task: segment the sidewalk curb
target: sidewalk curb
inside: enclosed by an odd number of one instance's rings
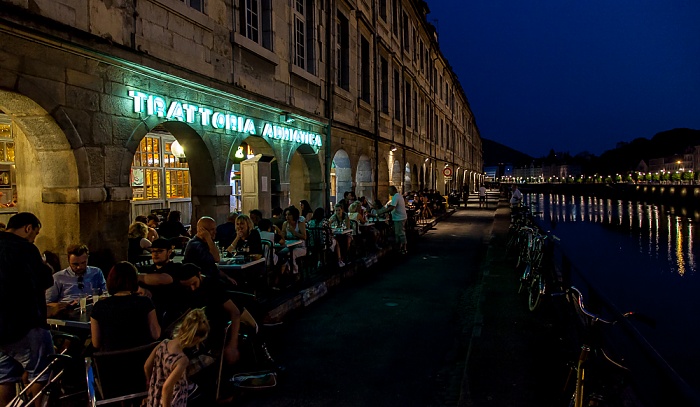
[[[489,276],[492,266],[493,254],[495,249],[493,244],[496,234],[494,227],[498,217],[502,216],[503,208],[508,208],[507,202],[503,200],[499,200],[494,211],[494,220],[491,225],[491,230],[489,234],[488,242],[484,242],[488,245],[484,260],[480,266],[475,289],[476,305],[472,327],[472,333],[470,337],[465,359],[464,364],[464,368],[459,399],[457,403],[458,407],[474,407],[469,385],[469,363],[473,348],[474,341],[480,339],[484,320],[482,308],[485,299],[483,293],[484,278]]]

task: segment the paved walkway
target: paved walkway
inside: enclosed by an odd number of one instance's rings
[[[478,204],[462,208],[435,223],[405,258],[388,252],[381,253],[385,258],[367,262],[358,262],[339,273],[320,279],[310,286],[291,294],[269,309],[267,320],[273,321],[285,319],[289,313],[307,307],[329,294],[321,308],[338,306],[335,293],[341,293],[345,301],[353,301],[343,289],[364,276],[374,276],[386,273],[396,274],[396,270],[386,270],[388,258],[397,263],[399,268],[406,271],[406,278],[434,294],[441,288],[429,283],[431,273],[457,272],[460,277],[447,284],[457,284],[461,294],[455,294],[454,287],[444,288],[450,295],[449,303],[456,308],[452,323],[458,329],[454,332],[441,331],[456,338],[455,346],[447,353],[452,360],[440,373],[431,401],[424,400],[400,404],[391,403],[391,398],[379,398],[385,403],[361,405],[402,405],[489,406],[548,406],[561,398],[560,391],[568,370],[562,363],[562,350],[552,323],[552,315],[529,312],[524,294],[518,294],[519,280],[513,265],[513,259],[505,255],[505,240],[509,224],[509,209],[505,201],[500,201],[494,196],[488,209],[478,208]],[[382,308],[388,303],[396,303],[399,311],[411,295],[386,294],[380,302]],[[249,405],[287,405],[294,396],[290,392],[284,402],[264,397]],[[356,325],[364,323],[356,320],[354,327],[367,333],[372,340],[377,339],[377,326]],[[394,349],[390,346],[384,350],[390,355],[373,354],[378,359],[392,358]],[[435,308],[436,318],[442,320],[447,309]],[[369,395],[353,392],[354,401],[360,402]],[[425,335],[407,331],[399,335],[415,335],[419,341],[425,339]],[[327,405],[334,397],[325,393],[320,405]],[[429,329],[431,318],[418,325],[419,330]],[[363,285],[355,295],[366,299],[372,292],[362,293]],[[312,403],[313,383],[305,396]],[[415,350],[420,353],[435,351],[429,347]],[[344,372],[347,380],[363,380]],[[323,363],[315,360],[317,368],[324,372]],[[315,358],[315,351],[307,357],[307,363]],[[326,349],[324,358],[331,358],[332,352]],[[366,316],[373,316],[376,311],[361,312]],[[311,324],[305,327],[321,335]],[[292,370],[307,369],[303,363]],[[305,331],[293,328],[298,335]],[[313,369],[304,374],[314,376]],[[403,312],[396,318],[407,318]],[[337,318],[337,311],[328,311]],[[336,328],[336,334],[346,328]],[[362,364],[353,363],[357,370]],[[305,311],[302,318],[308,323]],[[347,402],[342,405],[360,405]],[[332,369],[325,374],[334,375]],[[324,323],[332,323],[333,317]],[[390,370],[384,374],[396,374]]]
[[[519,277],[515,271],[513,259],[506,255],[505,241],[510,221],[510,211],[506,202],[501,201],[495,211],[491,239],[485,260],[482,264],[482,272],[476,288],[479,297],[469,351],[460,406],[551,406],[562,398],[561,391],[569,369],[562,363],[562,345],[552,322],[555,317],[546,311],[533,313],[528,310],[525,293],[518,293]]]
[[[479,267],[486,253],[491,234],[494,210],[461,209],[440,221],[411,247],[406,257],[390,253],[370,268],[358,269],[354,276],[345,275],[337,285],[325,286],[325,296],[307,295],[307,300],[316,299],[300,312],[290,313],[271,340],[272,353],[286,368],[278,389],[268,394],[257,394],[238,402],[248,406],[457,406],[461,395],[466,356],[472,330],[476,300],[474,289],[479,278]]]

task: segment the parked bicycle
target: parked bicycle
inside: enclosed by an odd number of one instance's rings
[[[525,235],[521,242],[523,248],[521,255],[523,266],[523,270],[520,280],[519,293],[524,289],[528,292],[528,306],[529,310],[534,312],[542,303],[545,295],[555,291],[555,286],[556,280],[551,270],[551,261],[545,261],[545,250],[552,248],[546,245],[557,237],[545,233],[537,227],[524,227],[522,233]]]
[[[629,380],[629,369],[624,365],[622,360],[614,360],[603,347],[602,333],[598,327],[614,325],[623,318],[633,318],[654,325],[651,319],[635,313],[629,312],[621,315],[620,319],[606,319],[588,310],[584,302],[582,293],[575,287],[571,286],[567,291],[567,299],[572,302],[584,328],[584,341],[577,361],[572,365],[564,387],[565,394],[572,393],[569,403],[569,407],[600,406],[635,406],[642,405],[637,398]],[[573,392],[571,387],[573,382]]]

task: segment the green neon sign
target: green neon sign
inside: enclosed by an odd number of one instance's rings
[[[164,97],[133,90],[127,93],[132,100],[134,113],[152,115],[169,120],[175,120],[192,124],[198,124],[205,128],[209,128],[252,135],[260,135],[271,140],[277,140],[299,144],[307,144],[313,147],[322,147],[322,138],[319,134],[277,124],[266,122],[256,126],[255,119],[185,102],[177,100],[172,100],[168,103]]]

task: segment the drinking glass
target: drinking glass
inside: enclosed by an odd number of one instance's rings
[[[95,287],[92,291],[92,298],[93,304],[97,303],[99,301],[100,297],[100,290],[96,288]]]
[[[83,313],[86,311],[87,301],[87,295],[85,294],[81,294],[79,300],[79,308],[81,313]]]

